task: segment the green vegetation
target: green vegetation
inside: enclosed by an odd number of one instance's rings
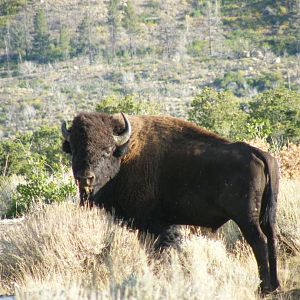
[[[49,168],[53,168],[53,165],[57,165],[61,163],[67,163],[67,159],[62,155],[61,148],[61,135],[60,130],[56,127],[49,128],[43,127],[31,133],[20,134],[10,139],[5,139],[0,142],[0,165],[3,175],[10,175],[14,174],[25,175],[31,171],[27,164],[28,162],[28,158],[35,160],[42,159]]]
[[[116,96],[112,96],[104,99],[96,106],[96,111],[101,112],[112,114],[117,113],[123,112],[124,113],[136,115],[146,114],[151,115],[159,114],[160,110],[158,105],[151,103],[142,102],[137,100],[132,96],[126,96],[123,98],[117,98]]]
[[[210,88],[205,88],[202,92],[195,96],[191,104],[191,108],[189,112],[189,120],[197,124],[215,132],[225,137],[235,140],[248,139],[248,140],[259,137],[281,145],[291,142],[297,143],[300,139],[300,94],[284,88],[266,91],[258,95],[251,100],[245,103],[228,91],[224,92],[218,92]]]
[[[42,63],[68,59],[68,55],[77,56],[88,56],[91,63],[95,62],[96,58],[113,59],[128,56],[132,58],[138,55],[146,56],[145,49],[153,49],[158,42],[160,49],[165,49],[169,53],[176,53],[176,47],[182,43],[177,40],[191,24],[195,32],[199,31],[199,35],[194,35],[192,39],[188,37],[187,53],[193,57],[199,57],[223,56],[229,54],[238,55],[245,51],[256,49],[270,50],[277,55],[282,55],[286,53],[293,55],[299,53],[299,9],[297,0],[287,1],[271,1],[267,0],[255,2],[243,1],[187,1],[176,8],[167,3],[163,5],[155,1],[147,1],[139,7],[134,1],[127,1],[111,0],[106,3],[107,15],[94,15],[93,10],[99,8],[92,4],[87,5],[80,13],[80,17],[62,22],[63,16],[54,19],[50,14],[56,10],[41,5],[36,1],[13,0],[15,1],[0,0],[0,29],[2,33],[0,40],[0,49],[7,54],[1,59],[15,61],[20,59],[19,53],[25,54],[27,59],[37,61]],[[158,33],[141,41],[139,35],[147,35],[147,31],[152,31],[150,27],[156,27]],[[23,24],[20,36],[14,33],[16,23]],[[74,8],[74,15],[82,7],[70,3]],[[180,15],[175,24],[169,17]],[[154,50],[158,53],[164,55],[163,51]],[[64,10],[64,4],[57,2]],[[166,16],[164,11],[168,11],[170,16]],[[174,42],[174,47],[169,43]],[[18,43],[18,48],[14,47]]]
[[[234,72],[231,71],[224,74],[223,78],[218,78],[214,81],[214,85],[218,88],[222,90],[228,90],[235,94],[237,96],[243,96],[247,87],[247,83],[243,73],[242,71]]]
[[[256,96],[249,104],[249,113],[248,124],[252,127],[255,123],[260,127],[260,131],[265,137],[286,143],[287,141],[296,142],[300,141],[300,94],[286,89],[276,89],[274,90],[270,90]]]
[[[263,74],[262,75],[255,78],[251,79],[248,80],[248,84],[253,87],[254,87],[260,92],[267,90],[275,89],[278,88],[283,87],[287,87],[287,83],[285,83],[281,73],[275,72],[271,73],[267,73]]]
[[[4,213],[8,217],[21,215],[28,211],[33,204],[39,202],[49,203],[63,201],[70,196],[75,195],[76,189],[72,179],[67,174],[68,163],[67,158],[63,156],[61,149],[61,142],[60,131],[56,128],[41,128],[32,133],[20,135],[12,139],[1,141],[0,146],[0,161],[2,173],[2,178],[8,178],[14,175],[21,175],[24,180],[17,185],[14,195],[12,195],[10,204],[8,210]]]
[[[202,92],[195,96],[191,104],[191,109],[189,112],[189,120],[200,126],[204,127],[221,135],[233,139],[239,139],[243,137],[243,131],[242,129],[246,119],[246,114],[241,110],[239,100],[229,92],[218,92],[209,88],[205,88]]]
[[[67,199],[76,195],[76,188],[74,182],[67,176],[67,169],[63,164],[58,165],[52,164],[52,172],[49,171],[49,166],[42,159],[34,160],[34,158],[29,158],[26,166],[28,169],[27,174],[24,178],[26,183],[19,183],[16,188],[16,192],[13,194],[10,206],[6,213],[6,217],[13,217],[20,216],[28,212],[33,205],[39,203],[49,204],[55,202],[59,202],[66,201]]]

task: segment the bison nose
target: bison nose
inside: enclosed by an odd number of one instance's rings
[[[88,171],[81,174],[77,174],[76,178],[75,176],[77,182],[78,182],[81,187],[90,186],[92,186],[94,184],[95,178],[95,174],[93,172],[89,171]]]

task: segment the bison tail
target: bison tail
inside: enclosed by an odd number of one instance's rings
[[[264,161],[265,165],[265,171],[267,182],[265,190],[262,201],[262,207],[260,217],[260,225],[263,232],[267,238],[268,251],[269,269],[270,275],[271,291],[276,290],[280,285],[278,278],[277,271],[277,265],[276,242],[277,238],[275,226],[276,222],[276,215],[277,199],[279,187],[279,168],[276,159],[266,153],[260,152],[260,158]]]
[[[261,151],[257,149],[259,158],[264,162],[265,166],[265,173],[267,180],[267,182],[263,196],[262,203],[260,218],[261,223],[266,226],[271,225],[275,226],[276,218],[277,198],[278,194],[279,184],[279,168],[277,162],[277,160],[268,154]]]
[[[276,208],[277,198],[273,190],[273,189],[270,178],[268,184],[264,193],[262,207],[260,219],[261,223],[266,226],[266,225],[271,224],[275,224],[276,220]]]

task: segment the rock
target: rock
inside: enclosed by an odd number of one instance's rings
[[[281,62],[281,58],[279,57],[277,57],[274,61],[275,64],[280,64]]]

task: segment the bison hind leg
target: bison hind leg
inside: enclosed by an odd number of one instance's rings
[[[259,275],[261,282],[260,286],[262,294],[268,293],[273,291],[271,284],[269,268],[268,255],[267,239],[258,223],[248,222],[242,221],[244,222],[237,222],[238,225],[244,237],[251,247],[257,262],[258,267]]]
[[[270,272],[270,278],[272,290],[277,290],[280,286],[280,285],[277,274],[277,264],[276,243],[276,238],[275,225],[270,223],[270,222],[265,223],[263,222],[261,226],[262,230],[266,236],[267,237],[268,251],[269,266]]]

